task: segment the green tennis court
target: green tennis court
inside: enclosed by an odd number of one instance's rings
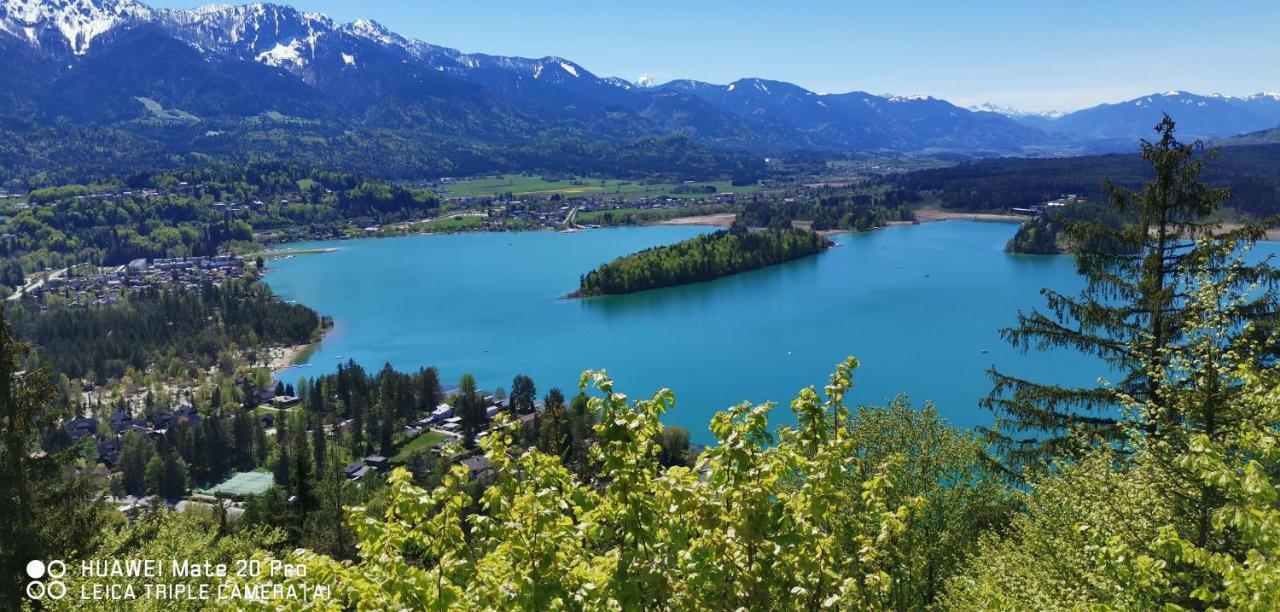
[[[223,493],[233,495],[253,495],[263,493],[274,484],[273,474],[264,472],[239,472],[234,474],[226,480],[212,488],[203,491],[204,493],[211,494]]]

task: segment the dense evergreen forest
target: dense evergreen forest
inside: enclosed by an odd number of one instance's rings
[[[120,303],[86,307],[68,305],[55,299],[39,305],[32,298],[9,303],[5,313],[18,336],[34,345],[39,360],[50,363],[56,372],[75,378],[84,377],[98,383],[123,375],[128,369],[143,370],[152,365],[186,375],[218,363],[220,357],[230,350],[252,351],[255,347],[307,343],[320,330],[321,318],[306,306],[284,303],[265,286],[245,280],[229,282],[217,287],[209,283],[199,289],[147,290],[130,294]]]
[[[263,117],[246,121],[206,121],[191,125],[132,122],[120,126],[82,126],[64,122],[44,127],[20,120],[0,131],[0,185],[33,187],[89,182],[105,177],[157,169],[172,170],[204,166],[211,163],[237,165],[266,161],[345,170],[386,180],[404,180],[520,171],[604,175],[625,178],[665,178],[680,180],[735,179],[752,182],[766,170],[759,156],[718,151],[679,135],[645,136],[621,143],[561,133],[524,133],[524,139],[494,145],[470,138],[454,138],[414,129],[419,117],[404,117],[407,129],[371,130],[346,125],[340,120],[321,122]]]
[[[29,194],[29,206],[8,211],[0,238],[0,256],[28,271],[74,263],[117,265],[138,258],[211,255],[228,242],[253,240],[255,231],[285,228],[321,227],[344,220],[365,219],[379,223],[422,217],[440,204],[432,192],[375,181],[351,173],[311,170],[281,164],[255,164],[246,166],[218,166],[175,172],[153,172],[97,183],[36,189]]]
[[[884,179],[890,186],[935,195],[943,208],[970,211],[1000,211],[1037,204],[1069,193],[1080,194],[1094,201],[1103,201],[1107,197],[1102,183],[1107,180],[1133,189],[1151,178],[1151,170],[1138,155],[1115,154],[1064,158],[1007,158],[987,160],[944,168],[911,172]],[[1280,213],[1280,145],[1222,147],[1204,172],[1203,179],[1210,186],[1231,188],[1232,196],[1225,206],[1241,213],[1258,217]]]
[[[754,200],[745,204],[738,218],[750,227],[788,227],[791,221],[799,220],[812,221],[812,230],[847,230],[864,231],[883,226],[890,221],[913,221],[914,217],[909,205],[918,199],[916,193],[908,190],[896,189],[881,190],[877,193],[859,193],[846,190],[826,189],[806,197]]]
[[[605,263],[582,277],[579,288],[570,297],[622,294],[709,280],[815,254],[830,246],[830,241],[815,232],[797,229],[776,229],[752,231],[739,221],[730,228],[669,245],[651,248]]]

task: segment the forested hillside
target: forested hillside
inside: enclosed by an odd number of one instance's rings
[[[402,130],[369,130],[338,121],[325,123],[264,116],[256,120],[178,125],[81,126],[66,124],[0,130],[0,185],[38,186],[91,181],[101,177],[160,169],[171,170],[198,167],[212,163],[237,165],[267,161],[346,170],[389,180],[434,178],[504,172],[538,172],[606,175],[625,178],[663,177],[681,180],[733,179],[748,180],[765,170],[762,157],[713,148],[681,135],[643,136],[617,144],[557,133],[513,142],[496,144],[470,141],[406,128]]]
[[[793,220],[811,220],[813,230],[847,230],[864,231],[883,226],[892,221],[912,221],[915,217],[909,205],[918,199],[916,193],[906,190],[885,190],[879,193],[851,193],[847,190],[826,189],[806,196],[778,199],[753,200],[746,203],[738,217],[740,221],[751,227],[789,227]]]
[[[964,164],[951,167],[913,172],[885,179],[889,185],[936,196],[943,208],[970,211],[1006,211],[1010,208],[1038,204],[1065,194],[1080,194],[1091,200],[1105,200],[1104,181],[1109,180],[1127,187],[1136,187],[1151,177],[1150,168],[1137,156],[1129,154],[1033,159],[1004,158]],[[1248,215],[1263,216],[1280,212],[1280,145],[1222,147],[1202,176],[1210,186],[1231,188],[1232,196],[1226,205],[1230,209]]]
[[[107,178],[98,183],[65,185],[31,190],[26,202],[8,206],[1,224],[0,257],[25,272],[80,263],[118,266],[136,258],[179,257],[215,254],[229,243],[253,241],[255,232],[285,228],[295,231],[329,228],[340,222],[362,219],[375,223],[421,218],[440,205],[437,197],[429,191],[403,187],[344,172],[313,170],[282,164],[252,164],[243,166],[211,166],[172,172],[157,171]]]
[[[230,351],[251,350],[259,346],[307,344],[320,330],[321,320],[317,313],[302,305],[284,303],[265,286],[247,281],[228,282],[221,286],[207,285],[193,291],[177,288],[166,290],[150,289],[127,296],[121,303],[89,307],[70,305],[57,300],[41,305],[31,300],[12,302],[5,312],[16,334],[34,345],[39,362],[47,362],[58,372],[74,378],[85,377],[96,383],[123,376],[129,369],[141,371],[154,366],[180,377],[214,365]]]

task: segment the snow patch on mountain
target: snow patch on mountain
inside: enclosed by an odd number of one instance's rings
[[[297,67],[306,66],[301,52],[303,47],[299,40],[293,39],[288,44],[278,43],[271,49],[257,55],[255,60],[274,67],[285,67],[291,64]]]

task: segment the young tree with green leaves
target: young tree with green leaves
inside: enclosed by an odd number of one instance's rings
[[[251,526],[230,532],[221,528],[214,514],[194,507],[185,512],[174,512],[164,508],[149,509],[132,521],[119,520],[100,531],[100,541],[90,544],[85,551],[86,555],[97,560],[158,559],[166,564],[165,584],[182,584],[194,590],[204,584],[213,594],[217,578],[204,576],[170,576],[168,570],[168,560],[186,561],[195,566],[207,562],[213,565],[224,564],[233,569],[236,562],[280,545],[283,539],[278,528]],[[144,576],[120,576],[105,578],[83,576],[68,563],[68,571],[64,579],[69,595],[61,600],[43,599],[41,609],[61,611],[108,610],[127,609],[133,611],[161,612],[176,609],[196,609],[202,607],[193,602],[177,603],[172,599],[142,596],[149,584],[156,584],[156,578]],[[80,599],[81,588],[91,593],[95,585],[114,585],[121,590],[127,585],[139,596],[129,601],[91,600]]]
[[[898,426],[894,418],[867,424],[843,405],[856,361],[840,364],[821,396],[810,387],[791,403],[798,424],[771,434],[767,416],[773,405],[740,405],[716,416],[711,427],[718,440],[702,457],[697,468],[659,465],[661,418],[675,400],[667,389],[648,399],[629,402],[603,372],[586,372],[581,383],[594,389],[587,410],[600,416],[590,450],[595,476],[589,480],[577,478],[557,457],[515,446],[506,414],[482,445],[497,471],[494,483],[481,491],[476,512],[466,469],[456,465],[431,492],[414,486],[407,471],[394,470],[384,508],[354,507],[349,521],[359,541],[359,559],[348,564],[303,550],[292,558],[308,565],[307,580],[334,585],[335,609],[738,609],[774,605],[811,609],[883,609],[922,599],[898,591],[922,587],[899,576],[921,562],[923,547],[903,547],[923,502],[918,494],[898,493],[894,473],[918,490],[949,484],[941,479],[966,474],[978,463],[976,451],[958,463],[938,455],[918,468],[902,469],[912,457],[883,451],[893,440],[927,445],[938,439],[923,425],[897,434],[883,429]]]

